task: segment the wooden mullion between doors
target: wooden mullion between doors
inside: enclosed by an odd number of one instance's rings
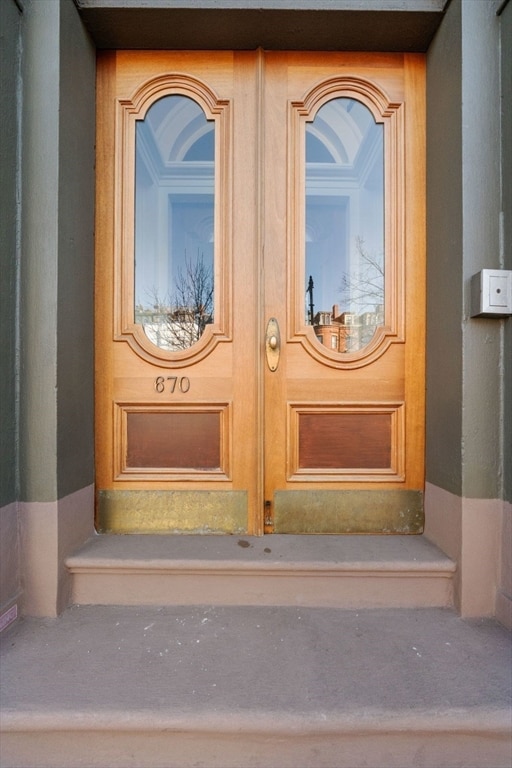
[[[265,403],[265,437],[264,448],[265,470],[265,500],[273,506],[275,490],[285,486],[286,450],[287,443],[286,422],[286,386],[287,352],[289,332],[286,301],[287,291],[287,265],[288,245],[287,241],[288,185],[287,115],[288,103],[288,54],[284,52],[267,52],[264,87],[264,151],[263,166],[265,177],[263,181],[264,194],[263,227],[265,235],[264,252],[265,324],[274,316],[279,324],[281,343],[279,364],[275,371],[270,371],[265,363],[264,369]]]
[[[96,179],[95,298],[95,438],[96,483],[98,487],[108,487],[112,480],[113,472],[113,447],[112,414],[110,406],[112,391],[113,290],[113,267],[111,252],[114,235],[114,224],[112,214],[115,172],[115,148],[114,117],[117,61],[115,52],[100,52],[98,59],[97,74]]]
[[[407,332],[405,366],[406,434],[406,475],[408,488],[423,489],[425,477],[425,368],[426,278],[426,108],[425,89],[426,63],[424,54],[406,54],[404,58],[404,78],[407,113],[405,136],[405,218],[406,284],[405,317]]]
[[[257,490],[255,514],[253,522],[255,534],[260,535],[264,533],[265,503],[265,455],[264,451],[265,439],[264,361],[263,348],[263,335],[266,322],[264,314],[264,212],[265,208],[264,167],[265,150],[264,135],[265,96],[264,92],[265,74],[265,52],[260,48],[257,53],[256,71],[257,94],[256,155],[257,218],[255,275],[257,288],[257,331],[255,340],[257,395],[257,417],[256,421],[257,435],[256,480]]]
[[[249,534],[258,535],[263,534],[263,464],[262,455],[263,433],[263,410],[261,346],[262,307],[261,262],[262,240],[261,219],[262,189],[261,110],[262,52],[235,52],[234,57],[234,151],[233,236],[234,312],[233,335],[235,352],[233,415],[233,460],[238,469],[233,475],[235,488],[247,491],[248,507],[247,529]]]

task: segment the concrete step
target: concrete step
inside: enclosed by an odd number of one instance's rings
[[[273,535],[265,537],[104,535],[95,537],[66,561],[73,576],[73,602],[82,605],[100,604],[131,605],[302,605],[319,607],[366,608],[373,607],[443,607],[452,605],[455,563],[422,536],[316,536]]]
[[[1,672],[2,676],[1,763],[3,768],[298,768],[511,768],[511,634],[492,620],[464,621],[449,609],[384,609],[355,611],[291,606],[205,606],[73,606],[56,620],[24,618],[2,637]]]

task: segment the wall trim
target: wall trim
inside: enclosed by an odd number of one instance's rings
[[[101,49],[174,49],[178,50],[253,49],[331,50],[425,52],[442,20],[447,4],[447,0],[363,0],[296,0],[287,4],[277,0],[262,3],[258,0],[237,1],[195,0],[176,2],[161,0],[75,0],[76,7],[96,46]]]
[[[55,617],[71,603],[71,578],[65,566],[65,558],[94,534],[93,522],[94,516],[94,485],[90,485],[57,501],[51,502],[20,502],[19,509],[21,556],[21,577],[23,588],[22,612],[29,615]]]
[[[504,502],[503,511],[501,555],[499,586],[496,595],[496,618],[508,628],[512,630],[512,502]]]
[[[510,630],[512,630],[512,598],[501,590],[498,590],[496,597],[496,607],[495,616],[498,621]]]
[[[21,593],[20,564],[19,549],[18,516],[19,505],[16,500],[0,507],[0,615],[3,616],[15,603],[20,601]]]
[[[499,499],[472,499],[462,497],[426,482],[425,495],[425,536],[457,563],[454,588],[455,604],[462,617],[497,616],[497,594],[504,582],[503,562],[504,546],[505,502]]]

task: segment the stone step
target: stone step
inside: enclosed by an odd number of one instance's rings
[[[68,559],[66,564],[73,576],[73,602],[81,605],[100,604],[125,605],[303,605],[317,607],[360,608],[391,607],[443,607],[452,605],[455,563],[423,536],[314,536],[274,535],[265,537],[132,535],[105,535],[94,537]]]
[[[445,768],[511,768],[511,635],[493,620],[464,621],[449,609],[383,609],[354,611],[291,606],[205,606],[73,606],[57,619],[24,618],[3,635],[1,663],[2,678],[1,763],[3,768],[224,768]]]

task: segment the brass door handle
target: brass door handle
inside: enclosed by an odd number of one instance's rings
[[[277,368],[279,363],[280,349],[280,335],[279,326],[276,318],[270,318],[267,325],[265,340],[265,348],[268,367],[271,371],[275,371]]]

